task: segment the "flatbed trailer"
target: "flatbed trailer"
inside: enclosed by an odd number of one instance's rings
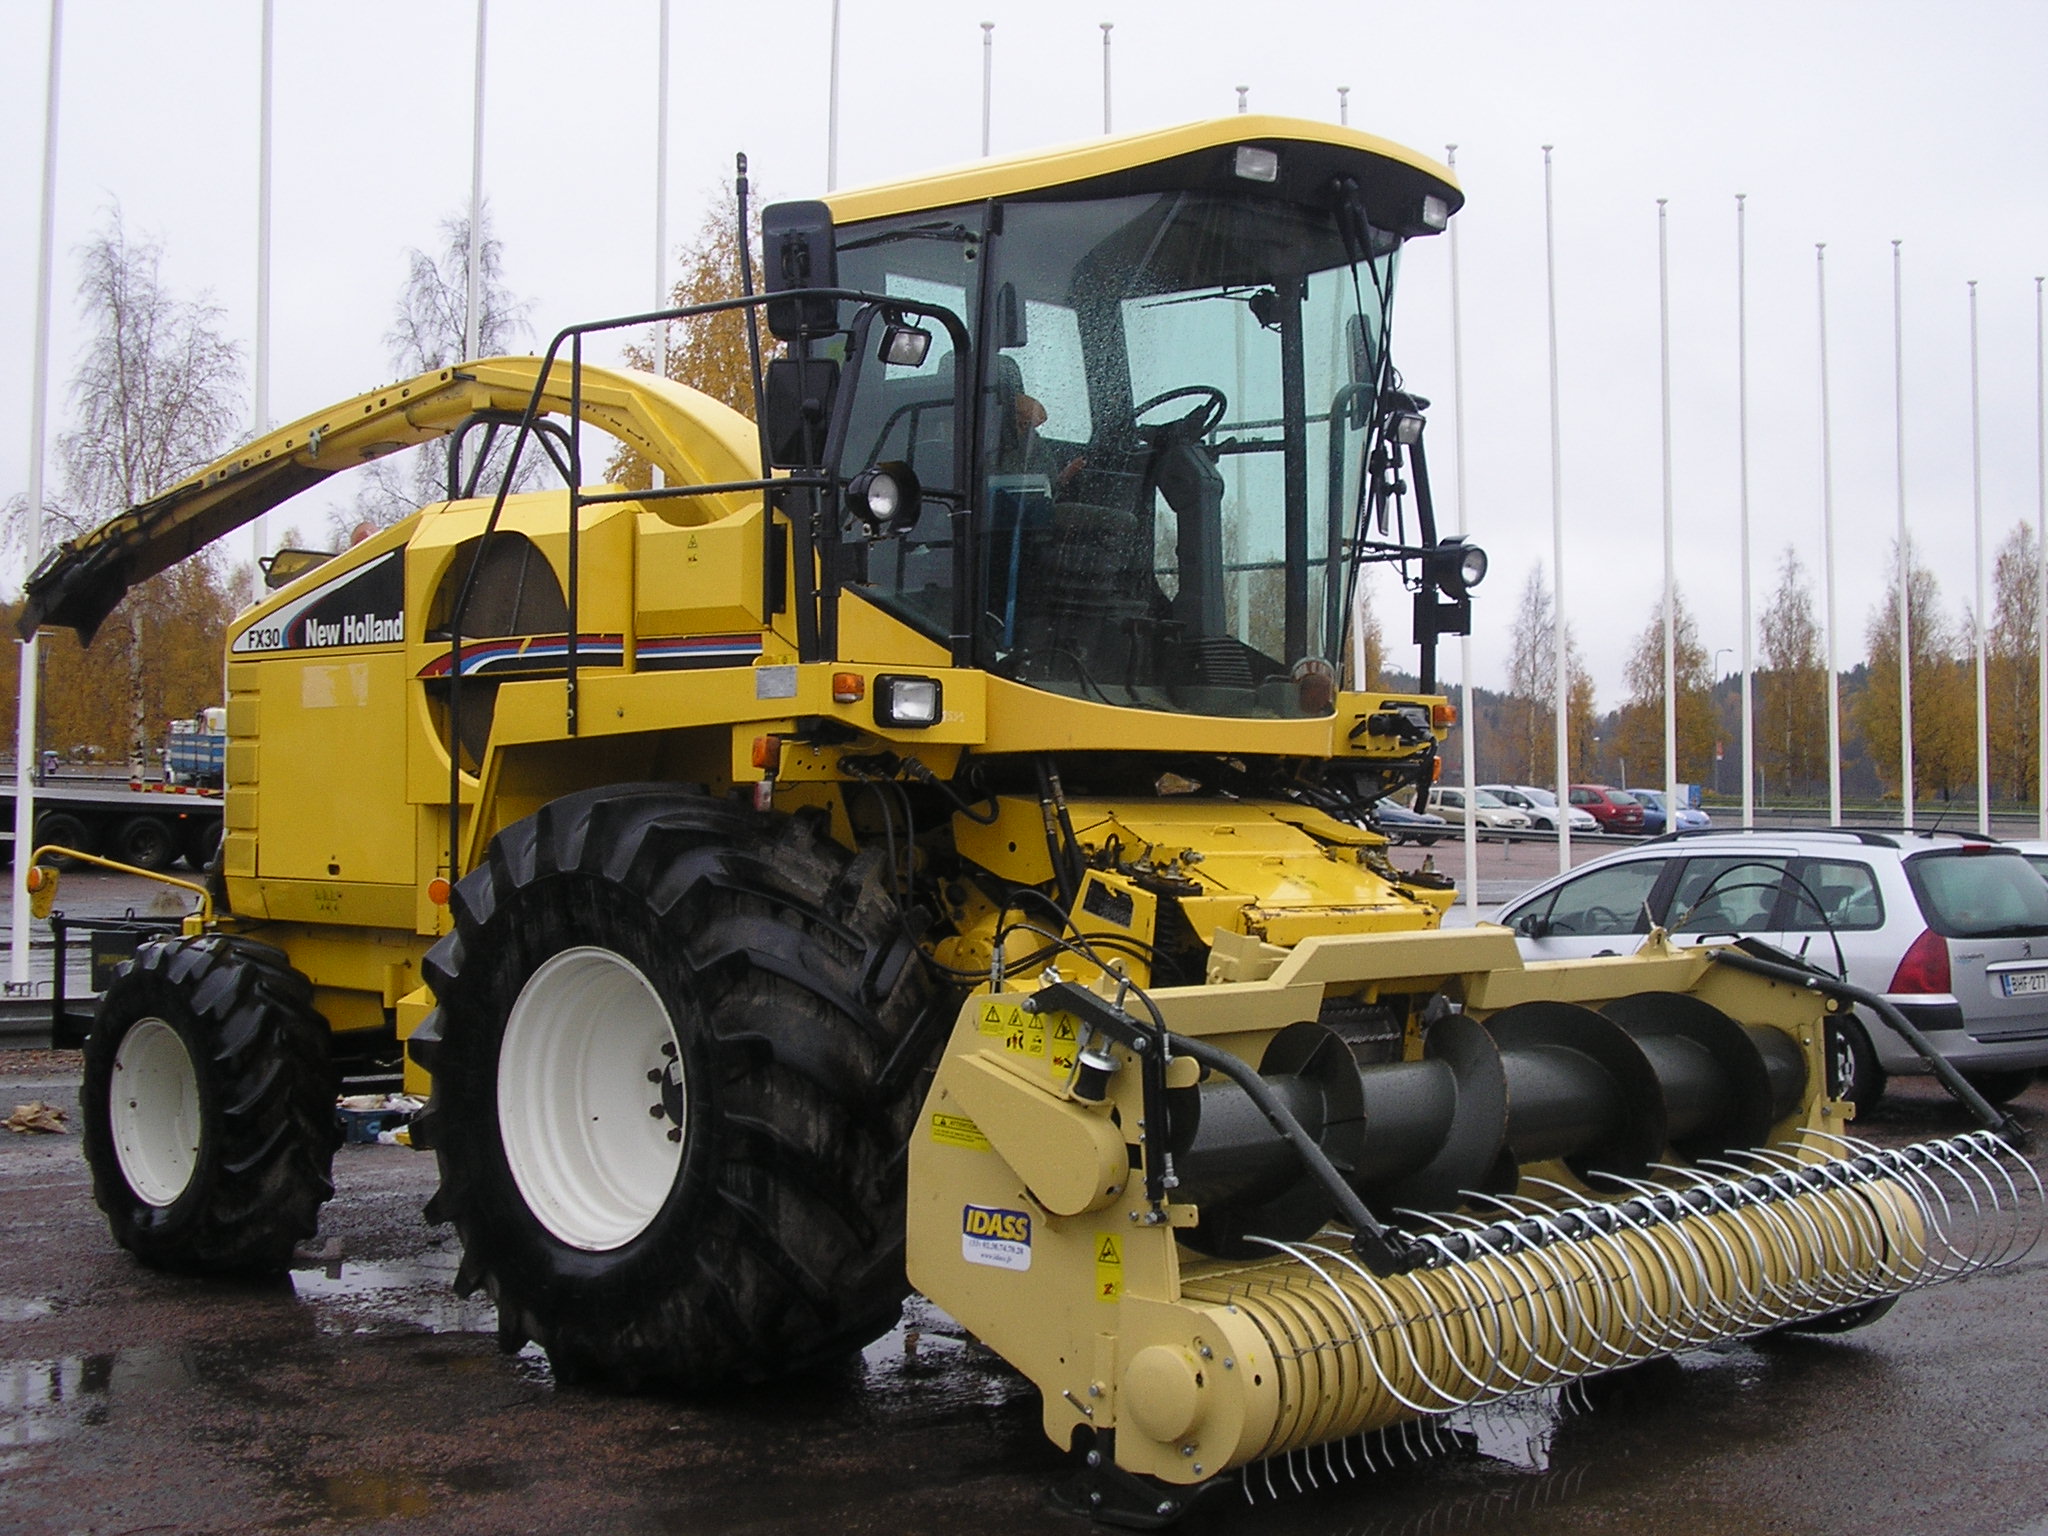
[[[162,870],[181,860],[193,870],[203,869],[219,845],[222,828],[222,800],[218,792],[189,787],[69,777],[59,773],[38,784],[34,791],[37,845],[53,844],[99,855],[148,870]],[[11,859],[16,782],[10,774],[0,785],[0,836]]]

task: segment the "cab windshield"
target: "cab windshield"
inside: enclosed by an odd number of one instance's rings
[[[1298,686],[1303,664],[1340,669],[1351,587],[1348,557],[1383,346],[1395,256],[1352,263],[1330,211],[1245,195],[1182,191],[1106,199],[1009,204],[991,248],[990,311],[984,315],[979,653],[989,670],[1039,687],[1117,705],[1220,715],[1290,715],[1327,708],[1328,692]]]
[[[929,500],[915,526],[868,546],[857,583],[863,594],[939,638],[965,619],[978,666],[1036,687],[1122,706],[1218,715],[1299,715],[1329,708],[1329,668],[1341,678],[1353,580],[1350,558],[1383,362],[1395,259],[1391,240],[1375,236],[1382,254],[1354,262],[1332,210],[1249,193],[1183,190],[1110,198],[1029,201],[942,210],[845,228],[839,249],[840,277],[854,288],[948,306],[967,320],[979,359],[978,399],[963,413],[951,394],[952,358],[942,331],[917,365],[863,368],[847,416],[845,462],[907,461],[928,487],[949,482],[957,418],[981,424],[968,500],[975,514],[973,560],[956,565],[948,508]],[[865,542],[850,521],[840,537]]]

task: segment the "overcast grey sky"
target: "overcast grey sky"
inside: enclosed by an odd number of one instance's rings
[[[1820,580],[1820,459],[1814,241],[1827,241],[1842,661],[1854,661],[1883,583],[1895,512],[1890,241],[1905,241],[1908,515],[1956,613],[1972,586],[1967,279],[1980,279],[1986,547],[2036,511],[2035,275],[2048,271],[2047,5],[2037,0],[1671,4],[1318,3],[844,0],[841,184],[906,176],[979,151],[982,19],[997,22],[993,136],[998,154],[1099,132],[1102,20],[1114,20],[1115,126],[1132,130],[1233,111],[1242,84],[1255,110],[1334,118],[1338,85],[1350,86],[1351,122],[1437,155],[1459,144],[1468,513],[1496,563],[1477,616],[1477,679],[1501,681],[1515,588],[1551,546],[1540,145],[1555,144],[1568,611],[1607,705],[1619,701],[1626,648],[1649,619],[1661,573],[1655,198],[1670,198],[1679,576],[1709,649],[1738,646],[1734,193],[1749,194],[1751,484],[1759,608],[1786,543]],[[427,246],[468,197],[473,0],[277,0],[272,414],[286,421],[387,379],[386,333],[409,246]],[[51,421],[60,428],[80,334],[73,300],[76,248],[117,201],[132,231],[162,240],[167,280],[183,295],[208,290],[243,343],[252,340],[259,0],[68,0],[65,18]],[[533,300],[537,340],[569,321],[644,307],[652,289],[656,0],[493,0],[484,171],[512,287]],[[740,148],[771,196],[815,196],[824,184],[829,0],[746,8],[674,2],[670,232],[680,243]],[[0,357],[0,491],[25,486],[46,2],[0,0],[0,199]],[[1396,355],[1412,388],[1431,397],[1440,501],[1454,504],[1447,241],[1411,246],[1397,306]],[[1405,609],[1387,602],[1388,628],[1405,641]]]

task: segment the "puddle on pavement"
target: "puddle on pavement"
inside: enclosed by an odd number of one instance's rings
[[[890,1332],[863,1349],[860,1367],[861,1390],[883,1414],[1000,1406],[1035,1397],[1035,1388],[995,1353],[971,1338],[960,1325],[923,1297],[914,1294],[906,1301],[903,1317]]]
[[[397,1328],[439,1334],[496,1332],[496,1310],[482,1292],[463,1299],[452,1288],[460,1256],[453,1246],[431,1248],[404,1260],[372,1262],[339,1257],[317,1267],[293,1269],[290,1278],[296,1295],[315,1309],[323,1333],[370,1334]]]
[[[0,1362],[0,1471],[16,1464],[26,1449],[109,1421],[114,1400],[122,1394],[186,1385],[190,1375],[178,1354],[153,1347],[114,1352],[67,1356],[55,1359]]]

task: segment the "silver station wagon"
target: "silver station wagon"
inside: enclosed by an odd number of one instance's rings
[[[1575,958],[1632,951],[1655,924],[1683,944],[1726,942],[1737,936],[1760,938],[1860,987],[1885,994],[1987,1098],[2004,1103],[2024,1090],[2048,1061],[2048,885],[2017,849],[1954,833],[1850,829],[1760,830],[1669,835],[1561,875],[1503,907],[1495,920],[1513,929],[1528,960]],[[1864,1108],[1880,1097],[1887,1074],[1927,1073],[1925,1061],[1879,1020],[1847,1017],[1829,1032],[1835,1091]]]

